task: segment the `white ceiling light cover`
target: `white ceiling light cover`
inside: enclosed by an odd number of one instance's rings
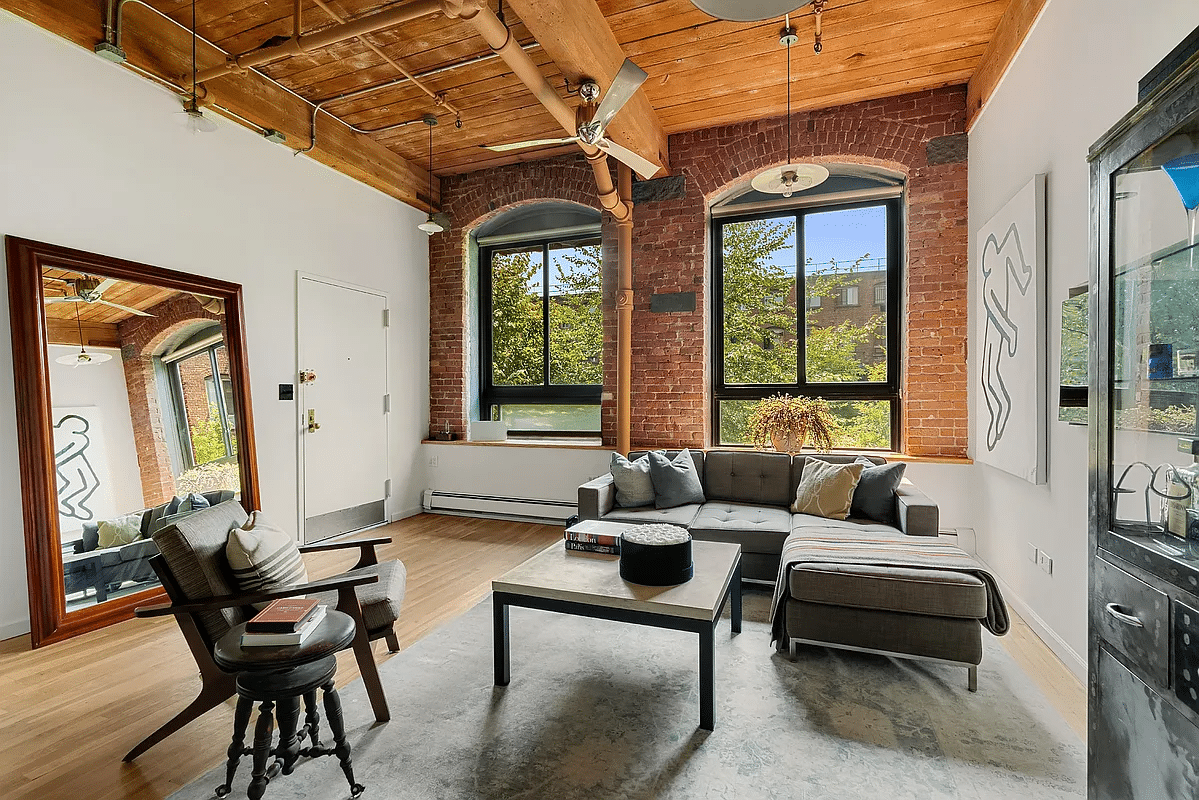
[[[794,193],[804,191],[822,183],[829,177],[829,169],[819,164],[806,164],[800,163],[771,168],[755,176],[751,181],[752,188],[760,192],[790,196]]]
[[[813,0],[691,0],[693,5],[713,17],[724,20],[743,22],[754,22],[782,17],[810,4]]]

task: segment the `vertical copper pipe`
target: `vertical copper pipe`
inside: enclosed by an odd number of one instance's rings
[[[621,205],[627,212],[626,217],[617,220],[617,240],[618,284],[616,300],[618,328],[617,338],[617,449],[627,455],[631,448],[632,331],[633,295],[632,239],[632,201],[631,197],[632,175],[631,169],[622,163],[618,165],[618,191]]]

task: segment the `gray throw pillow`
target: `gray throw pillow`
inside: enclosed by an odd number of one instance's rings
[[[671,462],[663,451],[648,452],[650,475],[655,493],[655,506],[660,509],[671,508],[687,504],[704,503],[705,499],[701,482],[689,449],[684,449]]]
[[[648,456],[643,456],[631,462],[619,453],[612,453],[610,468],[616,491],[616,505],[623,508],[639,507],[653,504],[655,499],[654,487],[650,475],[650,466]]]
[[[863,457],[859,457],[855,462],[865,465],[853,495],[850,517],[864,518],[891,525],[895,524],[895,493],[902,480],[907,464],[903,462],[894,462],[878,465]]]

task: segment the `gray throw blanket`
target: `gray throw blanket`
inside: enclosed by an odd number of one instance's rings
[[[785,540],[772,605],[772,642],[787,640],[784,605],[789,595],[788,573],[792,566],[798,564],[855,564],[890,567],[937,569],[971,574],[983,581],[987,595],[987,614],[981,623],[994,635],[1003,635],[1009,630],[1009,619],[1006,606],[994,577],[963,550],[933,537],[855,536],[851,539],[840,537],[825,538],[793,534]]]

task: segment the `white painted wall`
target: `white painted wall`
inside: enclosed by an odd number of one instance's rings
[[[1087,282],[1089,258],[1088,220],[1089,198],[1087,151],[1093,143],[1137,102],[1137,81],[1199,24],[1199,4],[1192,0],[1156,0],[1133,7],[1115,0],[1050,0],[1023,47],[970,134],[969,221],[971,236],[1035,173],[1048,172],[1048,369],[1050,386],[1056,386],[1059,366],[1060,305],[1070,287]],[[1039,487],[980,464],[971,470],[973,521],[980,556],[994,569],[1007,587],[1009,598],[1076,671],[1085,671],[1087,588],[1087,428],[1057,422],[1056,395],[1051,391],[1049,433],[1049,482]],[[1054,558],[1054,575],[1047,575],[1025,557],[1030,541]],[[971,340],[971,375],[977,374],[978,342]],[[983,413],[972,380],[972,414]],[[930,493],[944,498],[936,485],[927,486]],[[971,315],[976,314],[972,284]]]
[[[297,270],[336,278],[389,292],[393,324],[389,349],[393,399],[390,460],[394,491],[389,511],[393,517],[418,511],[425,479],[419,444],[428,426],[428,247],[426,235],[415,229],[423,214],[227,121],[216,133],[191,135],[177,125],[180,106],[175,97],[129,72],[0,11],[0,98],[4,111],[0,132],[0,232],[243,283],[250,371],[263,506],[276,518],[296,520],[296,414],[291,403],[277,400],[279,384],[295,382],[295,274]],[[10,338],[0,334],[0,638],[28,631],[28,620]],[[8,330],[8,303],[0,301],[0,330]],[[6,278],[0,275],[0,296],[7,297]]]
[[[100,518],[136,511],[144,507],[143,495],[125,376],[119,350],[106,348],[88,348],[89,351],[103,352],[113,356],[111,360],[82,367],[74,367],[56,363],[59,356],[78,354],[78,346],[49,345],[48,353],[52,408],[94,406],[100,410],[103,426],[104,448],[109,474],[112,478],[109,494],[113,504],[109,509],[94,509]],[[62,532],[64,540],[78,538],[64,528]],[[76,520],[75,529],[82,525]]]

